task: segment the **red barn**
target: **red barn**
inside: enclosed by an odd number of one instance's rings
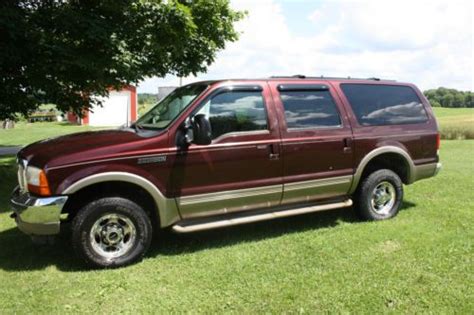
[[[132,86],[128,86],[119,91],[111,90],[108,97],[102,99],[102,107],[98,106],[94,106],[91,110],[86,112],[84,117],[80,119],[72,113],[68,113],[67,120],[73,123],[78,123],[83,125],[98,126],[120,126],[135,121],[137,118],[137,96],[136,87]]]

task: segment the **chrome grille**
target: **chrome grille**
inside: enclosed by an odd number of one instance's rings
[[[17,172],[18,178],[18,182],[20,189],[21,192],[26,192],[27,190],[26,172],[27,162],[26,160],[19,159],[18,162],[18,174]]]

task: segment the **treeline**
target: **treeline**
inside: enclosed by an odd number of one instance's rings
[[[461,108],[465,107],[470,108],[474,108],[474,93],[467,91],[459,91],[455,89],[450,89],[441,87],[436,89],[431,89],[424,92],[425,95],[428,99],[433,107]]]

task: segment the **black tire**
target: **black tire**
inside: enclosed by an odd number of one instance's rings
[[[390,219],[398,214],[403,198],[403,184],[399,176],[391,170],[386,169],[382,169],[373,172],[362,181],[359,186],[355,198],[355,210],[361,218],[372,221]],[[383,191],[395,192],[393,206],[391,201],[388,202],[384,208],[383,205],[383,198],[380,204],[373,205],[372,200],[376,187]],[[390,184],[394,189],[390,188]],[[381,207],[381,209],[377,209],[377,207]],[[387,195],[393,196],[388,193]]]
[[[152,236],[152,228],[151,221],[145,212],[139,205],[132,201],[124,198],[116,197],[106,197],[91,202],[83,207],[75,217],[72,222],[71,226],[72,230],[72,244],[75,251],[80,258],[87,264],[96,268],[115,268],[125,266],[141,260],[151,244]],[[107,241],[113,236],[114,231],[121,236],[122,241],[116,246],[113,245],[104,251],[103,248],[110,245]],[[99,230],[102,232],[97,234],[105,237],[91,237],[91,232],[93,228],[95,232]],[[127,249],[122,254],[118,249],[121,244],[126,244],[122,247]],[[117,253],[117,257],[111,257],[106,255],[113,255]],[[98,224],[105,222],[105,225]]]

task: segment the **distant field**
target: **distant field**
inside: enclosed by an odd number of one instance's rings
[[[471,121],[472,120],[474,119],[474,108],[449,108],[433,107],[434,111],[437,118],[441,120],[448,120],[455,117],[457,118],[462,117],[470,117]]]
[[[442,108],[436,107],[434,111],[440,126],[442,139],[474,139],[474,108]]]
[[[20,122],[16,124],[15,128],[6,130],[0,129],[0,146],[21,146],[40,140],[61,135],[84,131],[96,130],[100,128],[93,128],[95,127],[72,125],[67,123],[53,122],[42,122],[32,123]]]

